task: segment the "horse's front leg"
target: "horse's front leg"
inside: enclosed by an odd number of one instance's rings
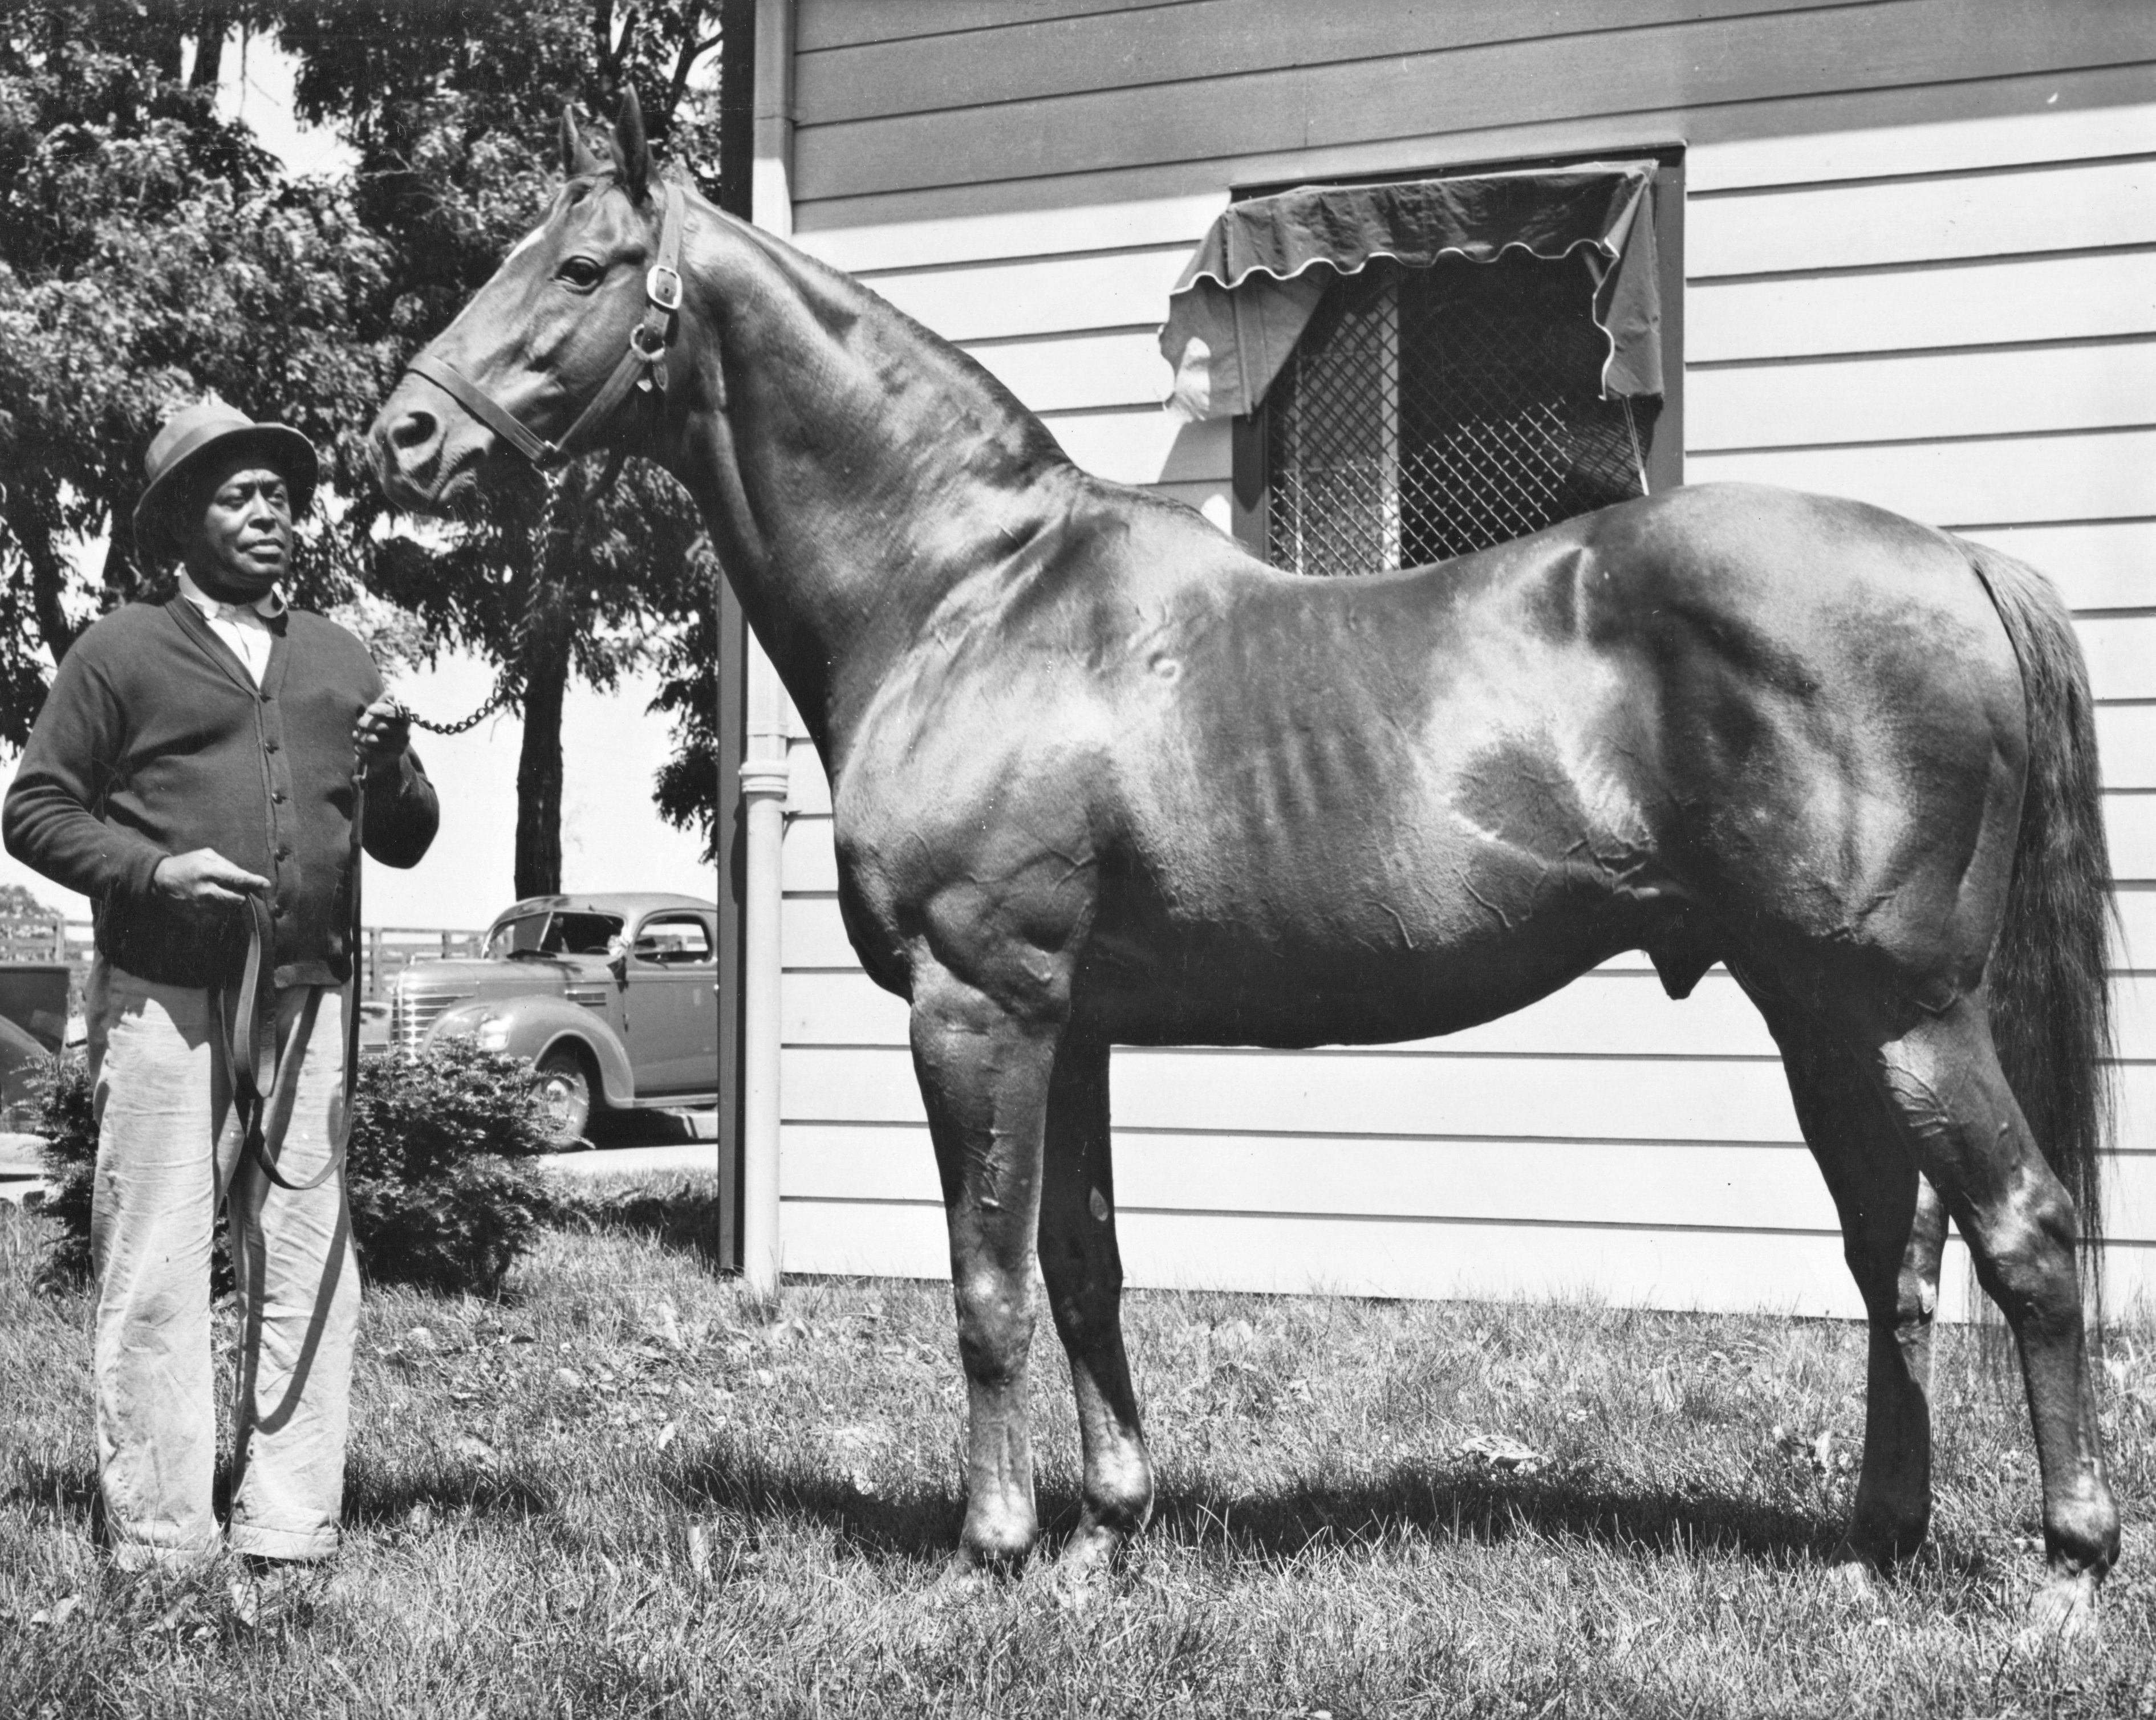
[[[916,973],[911,1034],[915,1064],[932,1129],[947,1211],[959,1343],[969,1398],[968,1505],[961,1544],[967,1553],[983,1563],[1013,1563],[1029,1553],[1038,1534],[1028,1413],[1029,1351],[1034,1319],[1033,1296],[1045,1117],[1061,1021],[1025,1018],[945,969]]]

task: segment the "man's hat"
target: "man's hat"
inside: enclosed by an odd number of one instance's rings
[[[173,503],[184,495],[188,480],[214,454],[236,451],[254,451],[266,465],[283,475],[291,490],[294,516],[305,513],[319,476],[319,460],[312,443],[299,431],[282,424],[256,422],[213,397],[172,413],[151,440],[144,463],[149,482],[133,513],[136,550],[147,562],[178,552],[169,516]]]

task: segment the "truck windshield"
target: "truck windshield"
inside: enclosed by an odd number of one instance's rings
[[[588,911],[562,911],[519,916],[499,922],[489,933],[485,947],[486,956],[497,959],[526,955],[604,955],[611,940],[621,932],[624,922],[619,916]]]

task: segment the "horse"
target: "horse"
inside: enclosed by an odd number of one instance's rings
[[[1676,998],[1723,963],[1778,1042],[1803,1132],[1835,1202],[1870,1332],[1866,1436],[1845,1551],[1860,1575],[1912,1554],[1930,1522],[1930,1332],[1949,1216],[2017,1343],[2041,1466],[2046,1560],[2036,1624],[2082,1629],[2120,1543],[2087,1369],[2078,1247],[2098,1242],[2096,1168],[2104,1144],[2108,883],[2087,675],[2062,601],[2035,570],[1990,549],[1859,503],[1743,485],[1676,488],[1432,567],[1321,580],[1269,568],[1190,509],[1080,471],[1040,423],[979,366],[859,285],[654,172],[633,97],[600,155],[563,115],[562,184],[544,218],[399,380],[370,431],[385,495],[414,513],[449,510],[503,461],[606,447],[659,460],[684,484],[829,774],[844,924],[867,973],[910,1003],[910,1042],[940,1172],[969,1413],[963,1554],[997,1565],[1024,1558],[1039,1538],[1027,1403],[1036,1265],[1074,1379],[1082,1449],[1081,1511],[1060,1557],[1081,1575],[1102,1569],[1149,1518],[1154,1482],[1123,1343],[1109,1117],[1109,1047],[1204,1043],[1276,1047],[1394,1041],[1462,1029],[1530,1004],[1620,952],[1644,950]]]

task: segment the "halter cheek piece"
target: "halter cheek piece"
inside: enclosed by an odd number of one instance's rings
[[[666,385],[665,357],[675,317],[684,301],[679,265],[685,210],[685,194],[679,181],[669,180],[665,187],[664,212],[657,257],[645,275],[647,304],[644,315],[629,336],[628,346],[608,378],[557,443],[537,436],[479,384],[429,349],[409,359],[407,369],[444,390],[536,466],[544,469],[566,461],[597,434],[634,387],[662,393]]]

